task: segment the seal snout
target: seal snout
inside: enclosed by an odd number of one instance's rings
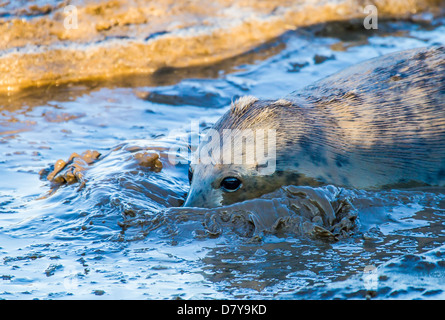
[[[200,196],[200,194],[197,195],[192,189],[187,196],[187,198],[183,206],[186,207],[203,207],[204,203],[203,199]]]
[[[192,183],[189,193],[185,202],[183,206],[186,207],[212,208],[221,206],[222,199],[221,201],[222,196],[220,190],[216,190],[210,187],[204,185],[203,181],[199,181],[201,182]]]

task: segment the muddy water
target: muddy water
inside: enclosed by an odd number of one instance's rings
[[[235,97],[250,94],[263,98],[277,98],[352,64],[389,52],[434,44],[445,44],[445,27],[441,19],[423,15],[411,21],[381,21],[377,31],[364,31],[360,23],[332,23],[291,31],[243,55],[208,66],[183,69],[163,69],[150,76],[132,76],[23,90],[1,99],[0,119],[0,299],[78,299],[82,298],[157,299],[161,298],[310,299],[352,298],[445,299],[445,246],[445,197],[443,189],[369,192],[358,190],[346,190],[331,186],[316,189],[287,187],[258,199],[214,210],[180,208],[188,192],[187,159],[174,166],[169,159],[176,156],[176,148],[195,142],[190,131],[198,126],[202,132],[221,116]]]

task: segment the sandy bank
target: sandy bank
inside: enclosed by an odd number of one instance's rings
[[[437,14],[445,6],[438,0],[301,0],[297,1],[279,0],[262,1],[246,0],[220,0],[209,2],[194,0],[189,1],[95,0],[71,1],[67,0],[53,5],[49,0],[40,5],[31,2],[22,6],[3,5],[3,17],[0,22],[0,92],[12,92],[24,87],[55,84],[92,79],[100,79],[129,74],[149,74],[163,67],[186,67],[213,63],[245,52],[292,29],[313,24],[339,20],[362,19],[366,16],[362,9],[370,3],[378,7],[379,19],[391,17],[404,18],[426,11]],[[77,29],[74,23],[74,11],[65,9],[69,5],[74,5],[77,11]]]

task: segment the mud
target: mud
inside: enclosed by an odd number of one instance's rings
[[[61,159],[57,160],[50,168],[43,169],[39,172],[40,176],[40,179],[50,181],[52,187],[48,194],[51,194],[56,191],[56,189],[62,185],[67,184],[80,183],[79,190],[85,186],[85,181],[82,172],[86,170],[87,166],[91,164],[100,157],[100,152],[88,150],[81,154],[73,153],[66,162]]]
[[[329,242],[352,235],[357,226],[355,222],[357,217],[357,212],[349,201],[338,196],[341,192],[333,188],[314,190],[310,188],[287,186],[275,192],[256,199],[212,210],[195,208],[171,208],[161,212],[154,225],[149,227],[146,231],[152,231],[160,227],[168,226],[174,236],[178,232],[183,232],[180,226],[186,222],[188,230],[193,225],[191,236],[201,239],[218,237],[228,232],[246,238],[250,241],[260,241],[264,235],[274,235],[282,237],[289,236],[302,238],[317,239]],[[140,218],[127,222],[126,228],[141,223]]]
[[[169,156],[176,156],[177,146],[193,148],[191,132],[198,127],[200,135],[225,112],[234,98],[250,94],[263,99],[274,99],[360,61],[387,53],[426,45],[445,44],[443,17],[421,13],[404,20],[380,20],[378,30],[363,30],[362,21],[328,22],[292,30],[241,55],[204,66],[184,68],[163,68],[147,76],[143,74],[112,77],[103,82],[94,80],[24,89],[0,98],[0,299],[363,299],[443,299],[443,257],[445,202],[443,189],[369,191],[341,189],[335,186],[309,189],[289,185],[260,199],[212,210],[182,208],[189,187],[187,156],[183,163],[171,164]],[[27,9],[34,4],[43,7],[54,2],[43,1],[10,1],[0,12],[5,21],[23,18],[23,24],[52,17],[59,9]],[[169,35],[159,33],[146,41],[153,42]],[[113,32],[125,26],[116,25],[100,33]],[[100,43],[87,42],[92,48]],[[27,13],[14,11],[25,8]]]

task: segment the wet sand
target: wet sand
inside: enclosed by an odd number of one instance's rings
[[[211,64],[241,54],[296,28],[325,22],[363,19],[367,16],[363,11],[366,4],[375,4],[378,10],[379,19],[392,18],[407,18],[425,11],[439,16],[444,6],[439,0],[397,0],[371,1],[345,0],[332,2],[327,0],[295,1],[277,0],[262,2],[243,0],[220,0],[204,6],[200,1],[182,2],[167,0],[153,2],[117,0],[47,2],[26,4],[10,3],[2,7],[4,17],[0,22],[0,33],[2,37],[0,44],[0,91],[11,92],[28,86],[55,85],[75,81],[104,79],[120,75],[139,74],[150,74],[164,67],[180,68]],[[64,11],[68,4],[76,7],[77,27],[72,28],[72,11]]]

